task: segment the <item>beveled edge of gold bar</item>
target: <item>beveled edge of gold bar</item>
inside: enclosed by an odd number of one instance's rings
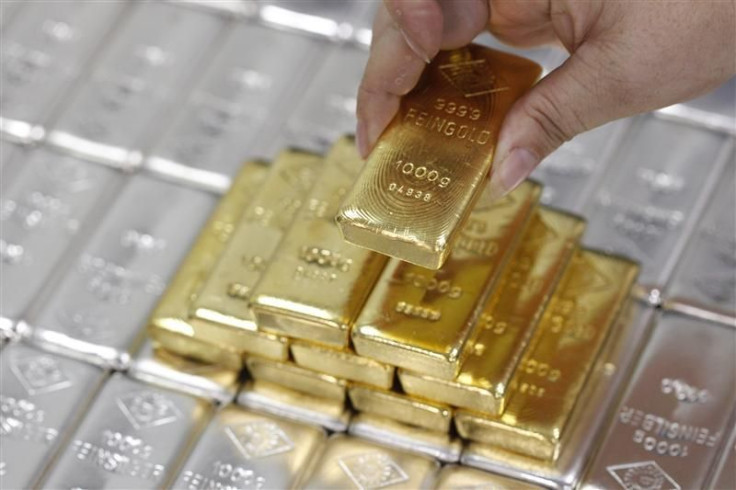
[[[338,347],[344,347],[348,345],[349,339],[350,326],[325,317],[319,308],[312,308],[317,315],[313,317],[295,314],[294,309],[283,309],[274,304],[284,300],[260,293],[253,298],[258,301],[253,303],[252,308],[259,330],[275,334],[322,343]],[[310,308],[300,304],[299,308],[303,310]]]
[[[453,413],[451,407],[426,400],[417,399],[398,393],[355,383],[351,383],[348,389],[348,394],[354,408],[359,411],[390,418],[397,421],[424,428],[433,431],[445,433],[449,431]],[[406,415],[402,415],[402,409],[409,411]]]
[[[291,342],[290,350],[296,364],[303,367],[352,381],[356,381],[389,390],[393,383],[395,367],[366,357],[360,356],[353,352],[339,350],[301,340],[295,340]]]
[[[345,402],[347,387],[347,382],[340,378],[301,367],[289,362],[283,362],[254,357],[247,357],[246,366],[253,379],[266,381],[315,396]]]
[[[186,321],[173,318],[165,318],[156,323],[158,328],[148,330],[148,335],[153,341],[155,346],[187,358],[198,359],[205,362],[221,365],[233,369],[241,369],[244,365],[242,357],[235,352],[185,334],[176,331],[176,323],[188,325]]]
[[[234,352],[241,356],[250,354],[270,359],[284,361],[289,358],[289,339],[283,336],[257,330],[242,329],[218,323],[205,321],[198,318],[191,318],[190,323],[195,332],[195,336],[205,338],[208,343],[216,346],[220,349]]]
[[[455,426],[460,436],[466,439],[494,446],[503,449],[542,460],[555,460],[559,453],[561,446],[560,440],[554,441],[528,430],[510,426],[501,420],[495,419],[463,409],[456,409],[454,418]]]
[[[411,395],[419,397],[428,398],[428,394],[432,393],[431,398],[436,401],[456,406],[459,398],[466,397],[469,392],[474,393],[478,400],[484,403],[478,407],[487,413],[498,413],[503,407],[503,395],[491,390],[467,384],[460,383],[456,380],[449,380],[434,377],[401,368],[397,371],[400,384],[404,390]],[[441,390],[437,389],[437,385],[441,385]]]

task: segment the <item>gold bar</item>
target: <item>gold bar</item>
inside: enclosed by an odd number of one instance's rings
[[[439,271],[434,271],[394,259],[390,261],[357,321],[351,334],[357,354],[401,367],[445,379],[454,379],[460,366],[469,353],[468,348],[477,332],[476,321],[482,304],[496,282],[519,240],[539,197],[541,188],[537,184],[527,181],[511,194],[492,204],[486,204],[485,198],[479,203],[467,223],[449,259]]]
[[[541,490],[541,487],[491,473],[463,466],[449,465],[442,468],[435,484],[433,488],[445,490],[468,490],[475,489],[479,490],[483,489],[494,490]]]
[[[367,164],[337,215],[337,222],[347,241],[426,268],[440,269],[460,235],[462,226],[480,195],[490,171],[498,133],[505,115],[514,102],[529,89],[541,74],[541,67],[526,59],[472,44],[463,48],[440,52],[427,67],[416,88],[402,99],[398,113],[381,137],[367,160]]]
[[[291,345],[291,353],[297,365],[316,371],[386,389],[390,389],[393,383],[395,368],[391,366],[358,355],[348,350],[338,350],[317,344],[296,340]]]
[[[419,489],[428,488],[432,481],[439,465],[431,458],[389,448],[357,438],[336,434],[329,438],[325,450],[310,470],[308,479],[301,487],[305,490],[377,489],[386,488]]]
[[[252,306],[259,328],[274,333],[313,341],[343,348],[348,345],[349,331],[387,260],[385,256],[345,243],[334,222],[334,216],[341,201],[363,164],[351,137],[343,137],[335,143],[325,159],[325,170],[309,196],[308,204],[303,207],[274,256],[270,266],[253,292]]]
[[[268,172],[268,165],[262,162],[254,161],[245,164],[233,181],[230,189],[223,197],[214,211],[162,297],[148,320],[148,334],[158,343],[174,353],[208,362],[224,364],[238,370],[243,365],[240,356],[230,351],[225,351],[203,341],[194,331],[188,317],[191,303],[198,293],[203,283],[231,236],[235,225],[243,214],[243,209],[249,205]]]
[[[504,397],[513,373],[551,295],[571,257],[585,227],[582,219],[560,212],[540,208],[534,214],[515,252],[479,318],[479,333],[456,379],[446,380],[409,370],[400,370],[399,377],[402,386],[407,393],[470,409],[492,414],[500,413],[503,408]]]
[[[597,356],[619,312],[625,303],[638,272],[638,266],[627,259],[584,250],[576,252],[549,304],[510,383],[511,388],[506,408],[500,417],[485,417],[473,412],[462,410],[456,412],[456,426],[461,436],[500,447],[504,449],[544,460],[553,460],[557,457],[570,416]]]
[[[393,419],[410,425],[422,427],[431,430],[445,433],[449,431],[452,418],[452,411],[450,407],[432,402],[417,399],[397,393],[356,384],[350,386],[348,390],[349,396],[353,406],[356,410]]]
[[[347,385],[346,380],[300,367],[290,362],[281,362],[255,357],[248,357],[246,361],[247,368],[253,379],[276,384],[311,395],[339,401],[345,401]]]
[[[285,233],[304,202],[322,167],[322,158],[314,154],[296,150],[286,150],[281,152],[275,161],[271,172],[238,224],[228,245],[210,274],[193,306],[193,313],[200,321],[197,331],[200,336],[226,349],[284,360],[288,354],[285,339],[258,331],[249,303],[254,286],[258,283]]]

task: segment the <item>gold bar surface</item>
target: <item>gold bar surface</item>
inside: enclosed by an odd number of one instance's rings
[[[506,409],[500,417],[485,417],[474,412],[458,410],[455,417],[456,425],[461,436],[540,459],[553,460],[557,457],[570,416],[603,343],[630,293],[631,288],[638,273],[638,266],[629,260],[586,250],[576,252],[548,306],[511,381]]]
[[[360,356],[349,350],[339,350],[308,342],[296,340],[292,342],[290,349],[296,364],[309,369],[349,380],[356,381],[381,388],[390,389],[393,383],[395,368],[371,359]]]
[[[350,386],[348,393],[353,406],[356,410],[389,418],[393,420],[439,432],[445,433],[449,431],[452,418],[452,412],[451,407],[424,400],[417,399],[398,393],[355,384]]]
[[[302,209],[277,250],[267,271],[253,292],[252,307],[259,328],[274,333],[340,347],[348,346],[349,332],[387,260],[385,256],[348,244],[342,239],[333,219],[339,205],[363,164],[351,137],[343,137],[334,144],[325,160],[325,168],[319,181],[315,185],[306,204]]]
[[[499,277],[518,242],[539,198],[541,187],[528,180],[513,192],[495,203],[488,204],[485,198],[481,200],[466,224],[449,259],[440,270],[434,271],[394,259],[390,261],[352,330],[352,340],[358,354],[401,367],[444,379],[454,379],[463,360],[469,353],[467,348],[477,331],[477,317],[484,301]]]
[[[150,337],[172,352],[204,361],[223,364],[239,369],[242,365],[239,355],[227,350],[223,350],[207,343],[205,338],[196,335],[189,320],[189,310],[209,272],[214,266],[220,254],[230,239],[236,224],[256,194],[259,187],[268,173],[268,165],[262,162],[254,161],[245,164],[233,181],[229,191],[224,195],[208,221],[151,315],[148,322],[148,332]]]
[[[347,384],[345,380],[301,367],[289,362],[280,362],[250,356],[246,361],[247,368],[253,379],[272,383],[315,396],[344,402],[346,396]]]
[[[469,490],[473,489],[478,490],[484,489],[491,490],[539,490],[543,487],[541,487],[484,471],[457,465],[449,465],[442,468],[433,488],[440,490]]]
[[[402,98],[398,114],[380,138],[361,174],[337,215],[337,222],[347,241],[426,268],[439,269],[446,259],[483,188],[491,167],[498,132],[506,113],[514,102],[533,85],[541,73],[541,67],[526,59],[472,44],[463,48],[440,52],[427,67],[415,89]]]
[[[446,380],[409,370],[400,370],[399,378],[404,391],[413,395],[431,399],[461,407],[492,414],[500,413],[511,377],[551,295],[570,259],[584,229],[584,220],[564,213],[540,207],[534,214],[516,250],[478,320],[478,335],[456,379]]]
[[[303,486],[304,490],[329,490],[399,488],[404,489],[420,489],[429,488],[439,466],[433,459],[386,447],[357,438],[337,434],[329,438],[325,450],[311,470],[309,476]]]
[[[322,168],[322,158],[318,155],[297,150],[286,150],[281,152],[274,162],[272,171],[263,183],[259,192],[239,222],[228,245],[223,251],[194,304],[194,317],[236,329],[256,331],[255,320],[250,308],[251,292],[260,279],[288,228],[304,203]]]

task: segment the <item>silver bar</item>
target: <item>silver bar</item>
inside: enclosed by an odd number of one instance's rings
[[[356,96],[363,70],[369,56],[365,50],[347,46],[332,48],[320,69],[303,95],[301,101],[288,121],[286,131],[288,141],[297,145],[314,151],[325,152],[331,144],[343,134],[354,132],[356,123]]]
[[[105,377],[100,369],[80,362],[41,352],[20,343],[15,343],[6,347],[0,355],[0,365],[3,373],[0,388],[0,488],[31,488],[35,486],[59,448],[64,446],[78,419],[83,415],[87,405]]]
[[[106,383],[43,483],[45,488],[167,488],[178,469],[188,447],[208,421],[212,406],[200,399],[166,390],[152,387],[125,377],[121,374],[116,374]]]
[[[128,4],[124,2],[52,1],[36,0],[28,3],[15,19],[11,26],[4,29],[0,54],[0,74],[2,114],[0,118],[0,129],[13,134],[16,138],[29,139],[34,124],[43,123],[60,100],[63,93],[69,89],[116,20]]]
[[[239,373],[235,370],[213,364],[207,364],[180,357],[161,349],[155,348],[147,338],[143,346],[131,362],[128,373],[132,377],[147,383],[191,394],[200,397],[210,399],[220,404],[226,404],[234,399]]]
[[[386,487],[424,489],[432,487],[439,465],[429,458],[393,449],[360,439],[339,434],[331,436],[324,450],[302,488],[306,490],[342,490],[347,488],[370,489],[378,489]]]
[[[393,420],[364,413],[356,413],[351,420],[349,428],[349,434],[358,437],[373,441],[403,450],[426,455],[434,458],[444,463],[454,463],[459,461],[463,443],[457,438],[446,433],[431,431],[414,426],[410,426]]]
[[[462,464],[474,467],[555,490],[569,490],[577,487],[590,454],[598,444],[602,428],[611,419],[610,407],[617,400],[624,385],[628,380],[634,364],[649,333],[655,310],[644,303],[631,301],[620,317],[617,325],[604,348],[594,369],[591,373],[571,419],[575,422],[571,427],[558,459],[551,463],[513,454],[502,450],[473,443],[466,447],[461,457]]]
[[[174,484],[174,488],[194,490],[199,489],[258,488],[281,489],[296,488],[309,463],[321,449],[326,437],[323,429],[269,416],[256,414],[235,406],[229,406],[218,413],[196,446]]]
[[[53,125],[48,141],[70,151],[116,165],[124,165],[136,156],[130,152],[148,144],[165,122],[166,117],[195,75],[207,52],[226,22],[217,16],[189,9],[178,8],[170,4],[150,2],[138,5],[100,56],[100,60],[88,79],[78,86]]]
[[[24,2],[21,0],[5,0],[0,3],[0,26],[4,27],[10,24],[13,20],[20,8]]]
[[[372,27],[374,19],[379,8],[383,8],[381,2],[372,2],[358,2],[357,9],[352,21],[353,31],[353,41],[364,48],[370,47],[372,39]]]
[[[720,177],[720,181],[703,216],[699,221],[697,229],[685,254],[675,273],[671,287],[666,293],[666,307],[677,310],[689,307],[701,316],[720,315],[725,319],[736,321],[736,188],[736,163],[732,160]]]
[[[689,123],[730,134],[736,136],[736,76],[710,93],[690,101],[666,107],[654,112],[659,117]]]
[[[619,147],[626,129],[631,122],[629,119],[614,122],[579,135],[572,140],[564,144],[543,161],[532,174],[532,178],[544,184],[541,200],[542,204],[573,212],[581,213],[588,197],[596,186],[612,155]]]
[[[354,13],[356,4],[355,0],[332,1],[328,0],[301,0],[297,2],[290,0],[261,0],[260,17],[263,22],[279,27],[292,29],[337,40],[343,40],[350,37],[352,29],[348,22]]]
[[[603,178],[601,187],[595,192],[593,201],[585,207],[588,229],[583,239],[586,246],[622,254],[641,262],[642,268],[639,280],[646,288],[662,287],[666,284],[692,228],[727,156],[728,145],[724,145],[725,137],[719,134],[645,116],[634,123]]]
[[[188,180],[210,181],[232,176],[257,144],[261,127],[272,117],[283,118],[290,107],[283,107],[283,102],[293,102],[296,90],[302,87],[318,52],[319,42],[291,33],[278,31],[246,22],[233,30],[224,45],[218,52],[203,80],[191,94],[175,121],[155,146],[146,162],[147,167],[160,173],[177,174]],[[244,46],[269,46],[268,50],[244,49]]]
[[[736,488],[736,427],[732,422],[733,429],[730,438],[724,446],[720,460],[713,469],[714,471],[708,488],[711,490],[726,490]]]
[[[243,388],[237,399],[237,403],[250,409],[271,414],[298,422],[321,426],[333,432],[342,432],[347,430],[350,414],[343,402],[328,399],[320,398],[262,381],[249,381]]]
[[[586,489],[632,488],[639,481],[660,481],[662,488],[690,489],[702,487],[723,440],[732,429],[728,423],[735,412],[736,348],[734,329],[675,314],[664,314],[658,323],[632,377],[605,438],[583,484]]]
[[[48,299],[42,297],[19,328],[25,336],[47,349],[58,350],[94,363],[122,368],[128,364],[130,357],[129,350],[135,350],[142,339],[144,322],[213,207],[213,196],[192,190],[157,181],[143,175],[137,175],[131,179],[107,214],[101,227],[97,229],[74,262],[73,267],[54,288]]]
[[[255,0],[166,0],[175,5],[181,6],[206,9],[225,14],[242,17],[252,17],[257,15],[258,11],[258,6]]]
[[[0,283],[2,290],[0,297],[0,316],[12,320],[19,320],[41,289],[48,281],[54,269],[68,251],[73,249],[99,217],[101,207],[112,198],[122,182],[122,176],[110,169],[42,148],[31,152],[23,162],[19,172],[8,188],[4,189],[0,204],[0,252],[3,268]]]
[[[24,163],[21,160],[25,159],[25,150],[22,146],[0,139],[0,190],[5,190],[15,178],[22,168]]]

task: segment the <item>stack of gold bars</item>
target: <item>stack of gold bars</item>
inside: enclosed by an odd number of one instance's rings
[[[482,189],[491,164],[493,145],[506,109],[535,81],[540,69],[529,61],[476,46],[441,54],[428,68],[416,90],[403,98],[399,113],[365,164],[350,137],[339,139],[325,156],[287,148],[270,164],[247,162],[218,206],[149,321],[149,333],[161,350],[238,370],[246,368],[255,383],[276,384],[351,408],[378,423],[397,424],[445,437],[456,436],[549,462],[559,455],[601,348],[613,331],[639,269],[631,261],[578,247],[585,225],[582,219],[538,204],[542,186],[528,180],[502,199],[491,201]]]

